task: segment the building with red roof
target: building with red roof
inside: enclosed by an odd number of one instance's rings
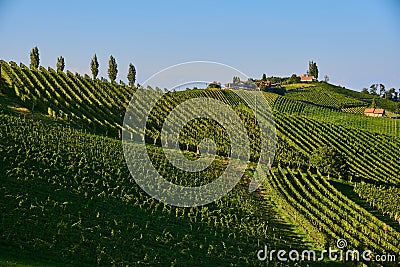
[[[305,74],[301,74],[300,77],[300,81],[303,82],[310,82],[314,81],[314,77],[310,75]]]
[[[384,109],[370,108],[366,108],[364,111],[364,115],[368,116],[377,117],[383,117],[385,115],[385,111]]]

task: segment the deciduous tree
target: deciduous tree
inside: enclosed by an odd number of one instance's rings
[[[385,86],[383,84],[379,84],[380,96],[380,97],[384,97],[385,95]]]
[[[350,170],[345,155],[339,152],[338,150],[331,146],[323,146],[313,151],[310,157],[310,165],[314,167],[323,174],[327,174],[329,179],[331,174],[338,178],[343,179],[349,179]]]
[[[371,84],[370,89],[370,94],[376,95],[377,89],[377,84]]]
[[[393,101],[397,101],[395,102],[399,101],[399,96],[398,92],[394,91],[393,96]]]
[[[395,95],[395,88],[391,88],[386,92],[385,97],[386,99],[391,100],[395,100],[396,96]]]
[[[59,58],[58,56],[57,63],[57,72],[60,73],[64,71],[65,65],[65,61],[63,57],[61,55]]]
[[[214,81],[208,85],[207,88],[211,89],[218,88],[216,89],[221,89],[221,84],[218,82]]]

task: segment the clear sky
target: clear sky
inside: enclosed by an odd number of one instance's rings
[[[0,0],[0,58],[29,64],[29,52],[36,44],[40,51],[41,65],[55,67],[57,57],[61,55],[66,59],[66,68],[74,72],[89,73],[90,59],[96,52],[100,63],[100,76],[107,77],[108,58],[112,54],[117,60],[119,72],[117,79],[125,80],[129,62],[136,66],[138,83],[142,82],[157,71],[174,64],[196,60],[216,61],[236,68],[252,77],[261,77],[262,73],[277,76],[289,76],[293,73],[300,74],[306,72],[309,60],[317,61],[321,79],[326,73],[330,78],[330,82],[358,90],[373,83],[383,83],[388,87],[400,88],[400,0],[358,0],[250,1],[223,0],[181,1],[145,1],[38,1]]]

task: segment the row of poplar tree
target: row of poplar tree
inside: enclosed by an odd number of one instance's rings
[[[115,82],[118,73],[118,69],[117,64],[115,58],[111,55],[109,59],[108,70],[108,76],[111,81]],[[38,69],[40,60],[39,53],[39,49],[35,46],[30,53],[30,69]],[[136,67],[131,63],[129,63],[127,78],[130,86],[134,86],[136,79]],[[97,78],[99,71],[99,64],[95,53],[91,60],[90,67],[93,79]],[[63,72],[65,67],[65,61],[64,57],[60,56],[57,59],[56,68],[57,66],[57,72]]]

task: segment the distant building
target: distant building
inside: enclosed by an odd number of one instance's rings
[[[271,82],[268,80],[265,81],[263,80],[256,82],[256,85],[259,87],[263,86],[267,87],[271,86]]]
[[[385,110],[383,109],[370,108],[366,108],[364,111],[364,115],[368,116],[377,117],[383,117],[385,114]]]
[[[314,77],[310,75],[305,74],[301,74],[300,77],[300,81],[303,82],[310,82],[314,81]]]
[[[225,89],[238,89],[255,90],[260,90],[252,83],[250,83],[246,81],[241,81],[239,82],[233,83],[229,83],[225,84]]]

